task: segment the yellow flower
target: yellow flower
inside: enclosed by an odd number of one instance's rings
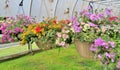
[[[43,29],[42,27],[41,32],[44,32],[44,28]]]
[[[27,42],[24,40],[23,40],[19,43],[23,45]]]
[[[32,31],[34,34],[38,34],[37,33],[35,29],[32,29]]]
[[[32,24],[28,26],[28,29],[32,29],[33,28]]]

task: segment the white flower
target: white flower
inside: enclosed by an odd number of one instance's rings
[[[72,24],[73,23],[69,23],[68,26],[71,26]]]

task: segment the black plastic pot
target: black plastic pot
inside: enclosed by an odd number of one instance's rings
[[[2,34],[2,31],[0,29],[0,34]]]

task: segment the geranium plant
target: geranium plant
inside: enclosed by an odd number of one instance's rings
[[[40,42],[45,43],[51,41],[49,42],[54,43],[55,41],[55,33],[58,31],[60,31],[62,26],[60,22],[59,24],[55,19],[47,19],[49,20],[45,20],[41,22],[29,25],[27,29],[23,32],[22,37],[22,41],[20,41],[24,44],[25,43],[31,42],[32,43],[38,41],[42,41]],[[34,35],[35,36],[37,40],[36,41],[32,39],[34,39]]]

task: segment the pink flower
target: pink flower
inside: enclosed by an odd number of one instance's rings
[[[70,37],[66,34],[64,34],[62,35],[63,39],[66,39]]]
[[[61,43],[61,46],[65,46],[65,42],[63,40]]]
[[[99,26],[93,23],[89,23],[90,26],[92,27],[96,27]]]
[[[103,28],[101,28],[103,33],[107,30],[105,27]]]
[[[114,17],[110,17],[109,20],[110,21],[115,21],[119,18],[116,16],[112,16]]]
[[[101,59],[102,59],[102,55],[100,54],[98,54],[98,58]]]
[[[58,45],[63,47],[64,45],[65,47],[65,42],[63,40],[62,42],[58,42]]]
[[[115,46],[114,42],[108,42],[111,46],[113,49]]]
[[[55,34],[59,37],[62,37],[62,34],[58,32]]]
[[[120,59],[117,64],[117,68],[120,69]]]

